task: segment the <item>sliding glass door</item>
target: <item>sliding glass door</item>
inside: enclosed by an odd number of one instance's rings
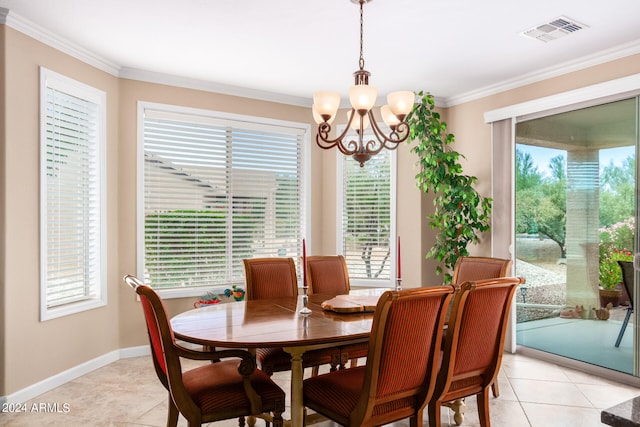
[[[635,351],[635,320],[631,312],[634,285],[628,293],[623,284],[623,276],[619,261],[630,261],[638,250],[635,227],[637,214],[636,154],[638,143],[638,97],[521,121],[515,125],[515,244],[516,274],[526,277],[527,283],[517,294],[517,344],[626,373],[637,374]],[[627,282],[636,280],[631,269]]]

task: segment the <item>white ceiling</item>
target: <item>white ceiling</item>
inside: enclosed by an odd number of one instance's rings
[[[0,0],[0,7],[9,9],[6,24],[93,63],[119,76],[206,88],[223,92],[310,106],[313,92],[320,90],[341,91],[344,100],[358,65],[359,49],[359,8],[349,0],[183,0]],[[450,105],[602,62],[640,52],[640,1],[636,0],[540,0],[528,2],[517,0],[374,0],[364,6],[364,67],[372,73],[370,84],[378,87],[380,96],[395,90],[424,90],[432,93],[444,104]],[[559,17],[565,16],[589,27],[548,43],[524,37],[521,32]]]

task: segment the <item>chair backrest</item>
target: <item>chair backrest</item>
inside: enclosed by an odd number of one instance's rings
[[[345,259],[341,254],[334,256],[311,256],[307,257],[307,277],[310,294],[318,293],[335,295],[342,294],[348,294],[350,290],[350,284],[348,271]]]
[[[460,285],[465,282],[497,278],[509,276],[512,263],[511,259],[506,259],[487,257],[459,257],[454,268],[453,281],[453,285]]]
[[[295,264],[293,258],[256,258],[252,259],[243,259],[244,264],[246,283],[246,300],[252,300],[294,296],[298,296],[298,288],[296,270]]]
[[[627,261],[617,261],[622,271],[622,277],[626,292],[628,296],[631,307],[635,306],[634,305],[634,289],[635,273],[633,265],[633,262]]]
[[[136,276],[127,275],[123,277],[124,282],[133,288],[140,298],[151,346],[152,356],[158,377],[163,384],[170,392],[179,410],[183,411],[187,405],[191,411],[197,410],[195,404],[188,395],[182,381],[182,369],[180,359],[175,348],[175,337],[171,327],[164,302],[154,290],[140,281]]]
[[[522,277],[502,277],[500,278],[467,282],[458,287],[454,298],[443,350],[443,360],[433,398],[441,397],[444,402],[478,393],[485,387],[489,387],[496,379],[501,362],[507,325],[512,302],[517,287],[525,281]]]
[[[375,310],[369,346],[363,389],[359,401],[351,415],[350,425],[381,425],[394,420],[408,417],[423,409],[433,391],[441,356],[440,350],[444,326],[446,309],[452,297],[454,288],[450,286],[438,286],[395,291],[386,291],[380,298]]]

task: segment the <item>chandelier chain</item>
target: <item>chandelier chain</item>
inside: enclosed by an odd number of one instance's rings
[[[364,0],[360,0],[359,5],[360,3],[360,49],[359,66],[360,70],[364,70],[364,66],[363,45],[363,6]]]

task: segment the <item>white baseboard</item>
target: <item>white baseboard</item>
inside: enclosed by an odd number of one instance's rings
[[[131,347],[117,350],[108,353],[83,363],[53,376],[38,382],[16,392],[6,396],[0,396],[0,403],[23,403],[68,382],[88,373],[121,359],[144,356],[150,354],[150,348],[147,344],[146,346]]]

